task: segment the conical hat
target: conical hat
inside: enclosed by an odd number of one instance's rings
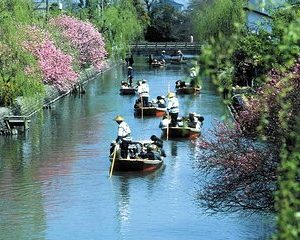
[[[123,121],[124,119],[122,116],[118,115],[113,119],[116,121]]]
[[[173,92],[169,92],[167,96],[167,98],[171,98],[176,96],[175,95]]]

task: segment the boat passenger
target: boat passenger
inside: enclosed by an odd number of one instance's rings
[[[121,81],[121,87],[124,88],[128,88],[128,82],[124,81]]]
[[[116,141],[116,142],[120,144],[121,152],[121,157],[123,158],[127,158],[128,150],[128,146],[132,139],[130,135],[131,133],[131,131],[128,124],[125,122],[123,117],[119,115],[114,118],[114,119],[118,124],[118,135]]]
[[[165,62],[165,50],[162,50],[160,57],[160,60],[163,62]]]
[[[197,75],[195,66],[194,68],[193,66],[190,70],[190,76],[191,78],[195,78]]]
[[[170,120],[166,114],[165,117],[164,115],[159,125],[159,128],[167,128],[169,126],[170,122]]]
[[[157,150],[157,146],[153,144],[149,144],[147,147],[147,148],[146,152],[141,152],[139,155],[140,157],[144,159],[155,160],[162,160],[160,153]]]
[[[157,99],[156,103],[157,103],[159,108],[166,108],[166,103],[165,96],[158,96]]]
[[[164,152],[163,145],[163,141],[155,135],[152,135],[150,139],[154,142],[152,144],[156,145],[158,149],[158,152],[159,150],[161,156],[166,157],[165,150]]]
[[[198,118],[197,116],[196,118],[196,113],[189,113],[188,124],[188,125],[190,128],[194,128],[198,130],[200,130],[201,126],[201,124]]]
[[[183,61],[183,52],[182,54],[181,50],[178,50],[177,54],[178,56],[178,61],[181,62]]]
[[[179,102],[177,98],[176,97],[175,93],[171,92],[167,94],[168,100],[168,102],[167,109],[171,117],[171,125],[172,127],[176,127],[177,123],[177,120],[179,112]]]

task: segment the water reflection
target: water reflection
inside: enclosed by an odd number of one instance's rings
[[[134,199],[137,196],[130,196],[132,195],[136,195],[140,188],[145,187],[147,198],[149,200],[155,192],[157,186],[161,180],[165,169],[167,165],[162,165],[159,169],[153,172],[146,173],[136,172],[115,172],[112,179],[115,190],[116,207],[116,219],[118,219],[118,233],[124,238],[128,235],[129,229],[132,219],[132,214],[135,214],[133,205],[135,204]],[[143,203],[147,205],[147,200]],[[130,189],[135,188],[137,189]]]

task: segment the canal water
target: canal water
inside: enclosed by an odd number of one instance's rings
[[[86,85],[86,94],[81,96],[70,95],[55,103],[51,108],[37,114],[32,120],[30,130],[24,135],[0,138],[0,239],[15,240],[40,239],[55,240],[68,239],[81,240],[85,239],[126,240],[197,240],[202,239],[223,240],[266,239],[273,230],[273,217],[267,214],[257,213],[222,213],[210,214],[203,209],[195,197],[199,188],[199,181],[203,180],[193,165],[196,158],[195,153],[196,149],[193,143],[187,140],[165,141],[164,145],[167,155],[164,166],[156,172],[146,175],[132,174],[114,175],[109,179],[109,162],[108,157],[110,144],[116,137],[117,125],[112,119],[118,114],[123,116],[131,127],[133,139],[149,139],[152,134],[160,136],[159,118],[135,118],[132,110],[136,96],[119,96],[119,82],[125,79],[127,72],[126,66],[118,66],[104,73]],[[202,94],[198,96],[180,96],[180,115],[195,112],[202,114],[205,118],[203,135],[208,134],[207,130],[211,128],[214,122],[227,114],[226,109],[210,81],[204,81]],[[134,65],[136,79],[147,79],[149,83],[151,99],[159,95],[167,95],[168,89],[173,90],[175,81],[187,75],[184,65],[170,65],[163,69],[150,69],[144,58],[140,57]]]

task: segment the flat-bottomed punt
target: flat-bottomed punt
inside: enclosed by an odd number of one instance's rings
[[[113,171],[124,172],[133,171],[148,172],[155,171],[155,170],[160,168],[163,164],[163,158],[157,150],[154,152],[158,153],[159,157],[156,159],[142,158],[140,154],[141,154],[141,151],[145,151],[145,147],[146,149],[148,145],[152,143],[148,141],[139,141],[141,142],[136,142],[129,144],[128,150],[128,154],[126,158],[121,157],[121,149],[119,144],[115,144],[111,150],[110,158],[111,164],[111,169],[113,166]],[[139,147],[136,146],[138,145]]]
[[[183,127],[175,126],[177,127],[172,127],[166,128],[168,127],[162,128],[163,135],[165,138],[168,134],[168,138],[187,138],[191,139],[196,138],[201,135],[201,131],[202,130],[188,127]]]
[[[152,116],[161,117],[165,115],[166,113],[166,108],[160,108],[153,106],[149,106],[151,107],[139,107],[134,109],[135,116]]]
[[[121,87],[120,90],[120,94],[123,95],[135,95],[136,91],[137,90],[133,87]]]
[[[200,92],[201,88],[199,87],[192,87],[188,86],[186,87],[181,87],[176,89],[176,94],[200,94]]]

